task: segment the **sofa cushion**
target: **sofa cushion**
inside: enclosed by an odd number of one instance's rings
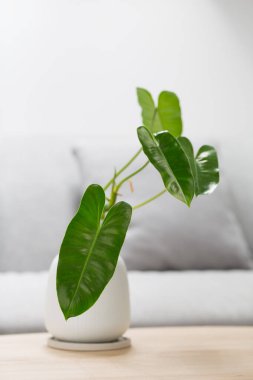
[[[252,295],[253,279],[253,271],[235,270],[230,271],[196,271],[162,272],[130,272],[129,277],[131,300],[132,320],[135,326],[188,325],[253,325],[253,299]]]
[[[205,325],[253,325],[253,299],[252,295],[253,281],[253,271],[207,271],[151,272],[139,271],[129,272],[129,278],[131,309],[131,326]],[[0,302],[1,306],[0,317],[0,334],[33,332],[44,331],[44,309],[46,289],[48,276],[48,272],[39,272],[35,273],[0,273]]]
[[[233,199],[233,204],[239,221],[243,229],[251,250],[252,258],[253,256],[253,203],[253,176],[251,173],[253,160],[252,137],[248,136],[249,137],[238,139],[231,139],[227,141],[224,147],[224,164],[229,181],[230,182]]]
[[[0,273],[0,301],[1,305],[0,318],[0,334],[31,332],[36,332],[45,331],[44,322],[44,310],[46,289],[48,274],[47,272],[25,272],[21,273],[13,272],[7,272],[5,273]]]
[[[75,194],[77,187],[78,176],[75,163],[71,154],[68,138],[40,137],[5,137],[0,140],[0,171],[1,175],[0,188],[0,271],[13,270],[18,271],[47,269],[52,259],[58,252],[67,225],[73,214],[76,207]]]
[[[133,214],[132,220],[122,252],[124,258],[129,269],[133,270],[200,269],[220,269],[251,268],[250,252],[242,231],[231,205],[230,195],[225,177],[222,173],[220,184],[215,192],[208,196],[201,196],[194,200],[190,209],[182,203],[173,198],[167,193],[158,199],[142,208],[136,210]],[[81,176],[82,190],[90,183],[105,184],[112,175],[117,163],[117,169],[129,159],[134,152],[134,148],[128,142],[104,140],[101,142],[88,141],[74,149]],[[137,204],[162,190],[163,185],[159,175],[152,166],[148,166],[142,173],[133,178],[134,193],[132,193],[128,182],[120,189],[120,194],[125,197],[118,197],[127,201],[132,205]],[[131,171],[142,165],[147,158],[142,154],[134,164]]]

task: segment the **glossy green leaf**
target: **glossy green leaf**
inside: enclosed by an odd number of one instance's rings
[[[109,211],[103,222],[101,222],[101,218],[105,203],[105,194],[103,189],[98,185],[92,185],[87,188],[81,201],[80,208],[68,226],[60,251],[57,273],[57,293],[60,306],[63,313],[66,319],[80,315],[91,307],[97,300],[114,273],[120,251],[130,222],[132,210],[131,206],[124,202],[120,202],[114,205]]]
[[[185,137],[179,137],[178,140],[185,152],[188,158],[189,162],[192,172],[195,184],[196,187],[197,170],[196,172],[196,163],[194,155],[194,150],[192,145],[189,139]]]
[[[164,91],[160,93],[158,101],[158,113],[161,123],[162,129],[169,131],[175,138],[181,135],[183,127],[182,125],[181,110],[179,100],[176,94],[168,91]],[[154,130],[154,132],[158,132],[158,130]]]
[[[219,171],[218,160],[216,151],[213,147],[208,145],[203,145],[199,150],[196,156],[197,180],[197,187],[195,191],[196,195],[204,194],[208,194],[212,193],[217,186],[219,182]]]
[[[138,101],[141,107],[142,111],[142,115],[143,125],[153,133],[156,133],[165,130],[169,131],[173,136],[177,137],[181,135],[182,131],[182,122],[180,105],[179,100],[176,94],[172,92],[164,91],[160,93],[158,100],[158,106],[156,107],[153,99],[150,93],[146,90],[142,88],[137,88],[137,93]]]
[[[219,170],[217,154],[215,149],[211,146],[205,145],[200,148],[195,158],[194,153],[192,145],[190,141],[185,137],[179,137],[178,140],[187,155],[191,168],[194,179],[195,187],[195,195],[208,194],[214,191],[219,181]]]
[[[189,162],[185,152],[176,138],[171,135],[168,131],[161,132],[154,136],[144,127],[139,127],[137,130],[138,136],[143,148],[144,153],[146,154],[149,160],[160,173],[166,189],[175,197],[188,205],[189,206],[194,195],[194,182]]]

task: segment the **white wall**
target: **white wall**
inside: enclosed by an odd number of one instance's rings
[[[0,0],[0,136],[24,135],[64,135],[71,142],[81,135],[117,135],[127,139],[137,139],[135,129],[140,123],[140,112],[136,101],[135,86],[143,86],[156,94],[163,89],[175,90],[181,98],[186,135],[194,139],[198,134],[202,143],[217,141],[224,154],[220,156],[221,166],[227,172],[236,194],[235,200],[242,223],[253,246],[252,230],[253,216],[253,111],[253,0]],[[206,135],[211,135],[209,140],[205,141]]]
[[[182,104],[186,134],[191,135],[198,131],[199,135],[227,136],[234,137],[251,132],[253,125],[252,105],[253,77],[253,1],[226,0],[2,0],[0,4],[0,55],[0,134],[17,134],[94,134],[98,131],[104,134],[135,135],[135,128],[140,123],[139,110],[136,102],[135,86],[143,86],[156,94],[163,89],[173,90],[179,94]]]

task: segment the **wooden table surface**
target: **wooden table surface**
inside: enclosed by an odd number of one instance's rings
[[[155,328],[131,329],[125,334],[132,338],[132,347],[115,351],[91,353],[61,351],[46,347],[47,334],[6,335],[0,336],[0,380],[95,380],[122,379],[149,380],[153,379],[166,380],[226,380],[230,379],[253,380],[253,327],[181,327],[174,328]]]

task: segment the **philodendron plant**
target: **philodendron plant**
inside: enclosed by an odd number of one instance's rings
[[[131,218],[132,211],[145,205],[165,193],[169,193],[180,201],[190,206],[194,196],[212,193],[219,181],[219,174],[217,154],[214,148],[208,145],[203,145],[195,155],[190,139],[182,136],[183,129],[179,99],[175,93],[166,91],[160,92],[157,107],[150,93],[146,89],[138,88],[137,93],[138,101],[142,110],[143,126],[137,128],[137,133],[140,144],[140,149],[121,169],[117,170],[107,184],[103,187],[97,184],[90,185],[86,190],[82,198],[79,209],[67,228],[60,250],[57,272],[57,293],[60,306],[66,320],[71,317],[79,316],[93,306],[112,277],[116,267],[121,248],[125,238]],[[119,191],[122,185],[131,178],[142,171],[150,163],[161,174],[161,192],[133,207],[124,201],[117,202]],[[140,168],[124,178],[121,177],[123,173],[142,152],[147,156],[147,162]]]

